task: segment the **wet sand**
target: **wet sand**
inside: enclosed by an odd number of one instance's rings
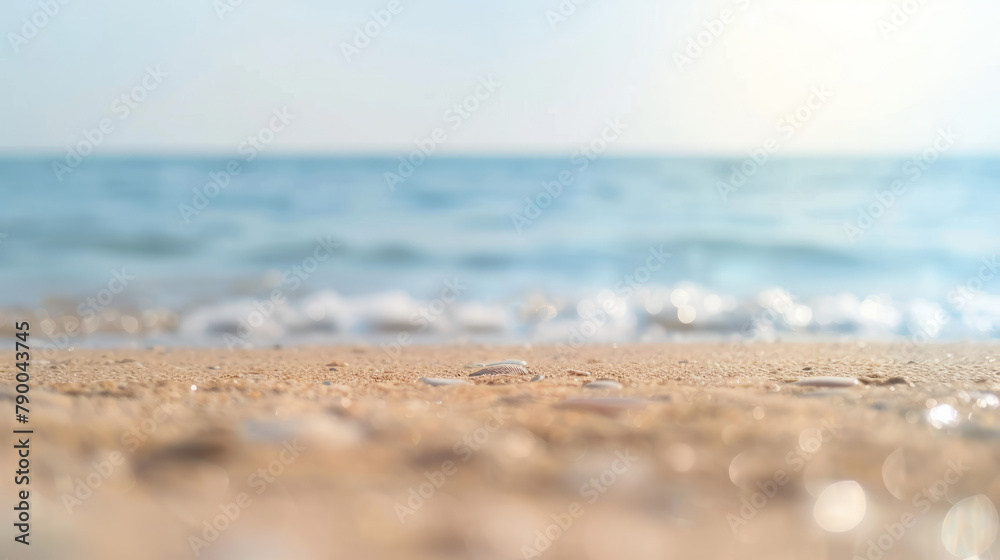
[[[949,558],[998,553],[995,504],[1000,503],[1000,345],[921,346],[830,344],[733,344],[495,347],[491,346],[411,347],[392,357],[377,346],[311,347],[230,351],[223,349],[77,350],[32,365],[31,410],[31,547],[16,544],[9,512],[0,553],[15,558],[175,559],[476,558],[654,559],[665,558]],[[524,359],[529,374],[473,377],[465,364]],[[6,434],[14,428],[14,364],[0,365]],[[0,491],[6,511],[15,504],[15,452],[7,449]],[[857,377],[858,385],[809,387],[792,383],[813,376]],[[464,385],[430,386],[420,378],[463,379]]]

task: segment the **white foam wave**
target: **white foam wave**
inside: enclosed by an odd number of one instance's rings
[[[323,335],[333,343],[339,338],[374,336],[408,333],[430,341],[484,335],[519,341],[550,342],[597,342],[665,339],[678,334],[700,333],[721,338],[772,340],[785,335],[821,336],[856,336],[862,338],[910,337],[925,340],[956,338],[989,338],[1000,326],[1000,296],[979,293],[960,308],[921,299],[898,301],[885,294],[858,295],[845,293],[802,299],[782,287],[772,287],[746,297],[723,294],[690,282],[669,286],[645,286],[626,297],[606,289],[574,298],[536,294],[496,301],[420,300],[400,290],[349,297],[327,290],[272,306],[268,302],[245,299],[215,303],[182,312],[178,333],[183,337],[223,336],[227,333],[252,343],[269,342],[309,334]]]

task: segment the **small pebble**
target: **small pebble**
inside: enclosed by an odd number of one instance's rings
[[[544,375],[538,374],[540,375],[535,375],[530,381],[530,382],[534,382],[543,380],[545,377]]]
[[[811,387],[849,387],[858,385],[859,381],[854,378],[826,376],[820,376],[801,379],[793,383],[793,385]]]
[[[622,389],[623,385],[616,381],[608,379],[601,379],[585,384],[583,388],[594,389]]]
[[[843,397],[847,399],[857,399],[861,398],[860,394],[856,391],[852,391],[846,388],[824,388],[819,390],[799,393],[794,396],[801,398],[815,398],[819,399],[831,397]]]
[[[646,408],[650,403],[644,399],[608,397],[591,397],[587,398],[570,398],[555,405],[559,408],[564,408],[604,413],[615,413],[630,410],[636,410]]]
[[[326,364],[326,367],[346,367],[349,365],[345,362],[337,361],[330,361],[332,362]]]
[[[487,375],[526,375],[529,373],[525,368],[520,365],[506,364],[491,364],[471,374],[470,377],[475,377]]]
[[[439,386],[462,385],[468,384],[465,380],[459,379],[451,379],[433,378],[421,377],[420,381],[426,384],[433,386]]]
[[[324,380],[323,383],[323,385],[328,385],[326,386],[332,385],[332,382],[328,380]]]
[[[219,370],[220,368],[220,366],[215,365],[213,366],[209,366],[208,369],[213,370]]]
[[[590,372],[572,369],[570,369],[566,371],[570,374],[580,376],[590,376],[591,374]]]

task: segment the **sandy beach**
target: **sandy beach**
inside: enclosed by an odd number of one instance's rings
[[[929,346],[909,350],[899,345],[831,344],[724,345],[720,344],[627,346],[412,347],[393,357],[378,347],[300,347],[231,351],[220,349],[76,350],[32,366],[31,417],[32,558],[559,558],[947,558],[991,548],[997,527],[994,507],[976,495],[1000,501],[1000,481],[995,466],[1000,455],[999,350],[996,345]],[[475,376],[472,364],[523,359],[528,374]],[[5,400],[13,412],[13,366],[2,367]],[[809,387],[795,382],[828,376],[858,379],[856,386],[828,380]],[[16,503],[12,477],[4,476],[5,503]],[[462,380],[462,384],[433,386],[420,378]],[[5,554],[12,550],[13,527],[5,523]],[[10,414],[4,414],[5,429],[18,429]]]
[[[159,2],[40,0],[3,4],[6,51],[0,105],[11,109],[0,130],[0,324],[0,431],[0,560],[1000,560],[1000,133],[999,1],[862,0],[851,2],[662,1],[658,2],[246,2],[239,0]]]

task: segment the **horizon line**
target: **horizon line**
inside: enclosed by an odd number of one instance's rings
[[[277,160],[308,159],[323,159],[390,160],[405,157],[416,150],[398,151],[367,151],[311,150],[291,151],[274,150],[269,153],[259,153],[256,159]],[[152,151],[136,150],[87,155],[87,160],[141,159],[182,159],[215,160],[229,158],[241,158],[235,152],[219,151]],[[732,152],[674,151],[628,151],[596,155],[595,159],[693,159],[738,160],[750,157],[749,153]],[[521,151],[463,151],[429,154],[426,159],[547,159],[565,159],[574,156],[578,150],[568,152],[562,151],[527,152]],[[800,159],[905,159],[919,156],[922,152],[801,152],[769,154],[769,159],[781,160]],[[37,160],[50,159],[58,162],[66,156],[65,151],[0,150],[0,160]],[[953,152],[939,155],[941,160],[984,159],[1000,159],[1000,152]]]

